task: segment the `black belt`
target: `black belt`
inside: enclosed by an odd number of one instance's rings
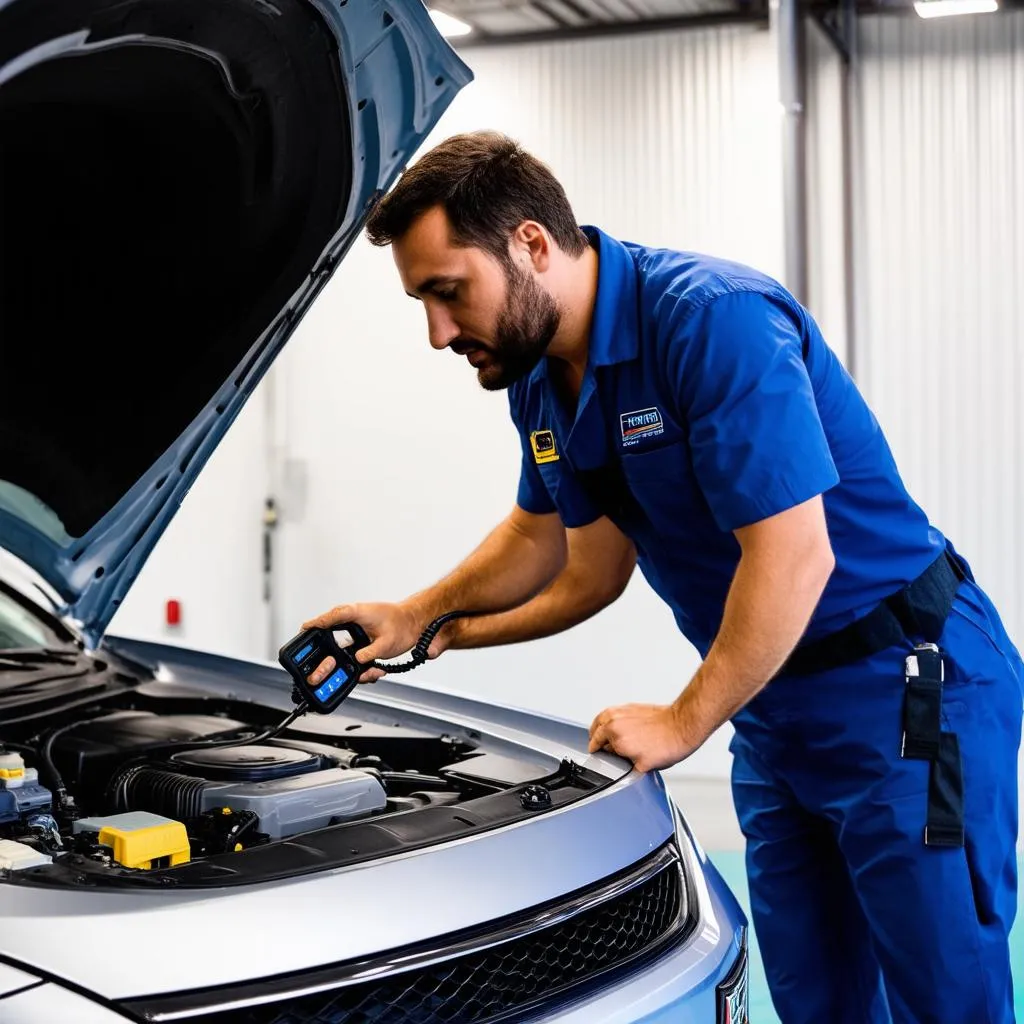
[[[819,672],[853,662],[910,640],[915,650],[906,657],[900,758],[929,761],[929,780],[924,831],[924,844],[939,847],[961,847],[965,841],[963,772],[957,734],[942,730],[943,656],[938,643],[960,582],[971,578],[967,569],[947,550],[908,586],[881,602],[864,617],[835,633],[796,648],[781,672],[796,675]]]
[[[901,590],[880,602],[868,614],[836,632],[797,647],[787,660],[779,674],[802,675],[825,671],[863,659],[888,648],[901,644],[907,639],[932,643],[937,642],[950,611],[956,591],[962,581],[968,578],[965,570],[949,552],[945,552],[917,578]]]

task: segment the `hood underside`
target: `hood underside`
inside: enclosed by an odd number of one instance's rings
[[[65,612],[95,644],[200,469],[355,237],[374,195],[387,188],[471,75],[435,31],[420,1],[319,5],[303,0],[162,0],[0,1],[0,450],[0,543],[40,573],[66,600]]]

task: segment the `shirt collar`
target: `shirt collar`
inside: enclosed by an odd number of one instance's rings
[[[588,342],[588,369],[593,366],[606,366],[635,359],[639,352],[638,296],[637,267],[627,247],[595,226],[583,225],[582,229],[597,252],[599,264],[597,292]],[[547,377],[548,359],[540,359],[532,374],[536,381]]]
[[[589,340],[588,361],[591,365],[605,366],[637,358],[639,344],[637,269],[631,254],[623,244],[595,227],[582,226],[598,253],[599,263],[598,287]]]

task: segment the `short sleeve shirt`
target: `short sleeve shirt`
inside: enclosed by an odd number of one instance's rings
[[[557,513],[567,528],[583,526],[606,514],[636,543],[640,571],[672,609],[680,629],[704,656],[717,632],[741,550],[733,532],[822,494],[836,566],[806,634],[809,639],[841,627],[920,574],[946,544],[907,492],[880,426],[810,315],[778,282],[747,267],[697,254],[623,243],[592,227],[585,229],[599,257],[599,280],[585,373],[576,409],[567,409],[553,388],[546,359],[509,390],[510,411],[523,447],[517,503],[530,513]]]

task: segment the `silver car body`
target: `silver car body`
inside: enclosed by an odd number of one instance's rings
[[[587,754],[587,730],[581,726],[439,690],[423,680],[361,687],[313,739],[342,750],[356,729],[455,743],[465,759],[479,753],[534,768],[536,780],[499,783],[492,793],[506,805],[496,825],[482,812],[451,817],[464,804],[453,788],[433,839],[408,804],[373,818],[391,844],[377,856],[353,847],[348,862],[337,851],[348,822],[289,838],[275,874],[193,865],[148,873],[85,858],[80,869],[55,846],[53,866],[0,873],[0,1024],[166,1020],[338,1021],[378,1019],[419,1024],[453,1020],[452,1009],[394,1003],[369,1016],[348,1016],[340,1009],[309,1010],[313,997],[395,983],[491,953],[498,956],[563,933],[663,879],[674,879],[678,910],[667,916],[662,936],[607,964],[600,959],[611,926],[591,928],[592,948],[574,938],[565,954],[578,981],[535,993],[518,1010],[476,1011],[464,1020],[530,1020],[582,1024],[740,1022],[746,963],[746,921],[738,904],[692,835],[658,774],[641,775],[617,757]],[[419,0],[303,0],[335,47],[353,148],[348,202],[307,264],[284,283],[288,290],[239,350],[228,377],[214,381],[204,404],[124,493],[117,493],[75,532],[1,464],[0,517],[0,579],[60,637],[60,657],[119,682],[64,705],[50,693],[44,716],[27,697],[3,703],[25,671],[0,663],[0,748],[24,749],[31,767],[52,724],[69,722],[85,736],[110,712],[160,719],[210,708],[257,728],[291,710],[290,681],[279,665],[108,636],[107,624],[201,468],[355,237],[373,194],[387,188],[472,74],[437,34]],[[73,91],[76,59],[153,40],[91,26],[89,10],[127,18],[136,8],[174,22],[178,34],[192,32],[186,0],[170,0],[160,9],[138,0],[120,6],[97,0],[80,15],[59,0],[0,0],[0,100],[46,62],[60,61]],[[219,10],[272,25],[283,9],[262,0],[240,0]],[[210,864],[276,863],[275,843],[209,858]],[[219,65],[233,96],[247,96],[228,60],[192,41],[191,51]],[[528,790],[550,777],[566,796],[553,806],[527,805]],[[49,30],[55,12],[79,29]],[[727,979],[737,994],[730,1005],[718,990]],[[33,45],[11,49],[16,30]],[[332,860],[317,843],[336,841]],[[313,185],[331,186],[330,167]],[[0,834],[24,825],[0,821]],[[65,766],[73,802],[76,778]]]
[[[462,731],[479,735],[488,750],[556,761],[569,758],[608,779],[608,787],[572,804],[475,837],[288,880],[212,891],[98,892],[11,885],[0,888],[0,1022],[123,1021],[121,1007],[169,994],[212,988],[207,1006],[224,1007],[262,1000],[257,983],[282,975],[294,975],[293,996],[309,991],[302,974],[336,964],[339,979],[349,976],[344,965],[370,964],[358,978],[397,973],[426,963],[422,951],[413,962],[401,951],[426,946],[428,960],[443,960],[483,946],[479,939],[462,946],[455,939],[559,901],[574,909],[567,895],[591,891],[670,844],[677,850],[687,878],[694,921],[684,938],[638,969],[519,1019],[556,1022],[625,1024],[642,1021],[704,1022],[718,1020],[716,986],[732,972],[745,951],[746,921],[738,903],[700,847],[657,773],[641,774],[613,755],[587,755],[587,731],[579,725],[442,691],[423,682],[399,683],[386,679],[349,697],[344,713],[364,721],[388,721],[428,732]],[[181,685],[286,711],[291,707],[285,675],[277,664],[241,660],[110,636],[102,647],[149,669],[158,684]],[[169,1011],[168,1015],[130,1019],[192,1019]],[[553,924],[549,913],[534,922],[537,929]],[[231,994],[222,1001],[214,990],[230,986]],[[496,928],[488,942],[506,938]]]

